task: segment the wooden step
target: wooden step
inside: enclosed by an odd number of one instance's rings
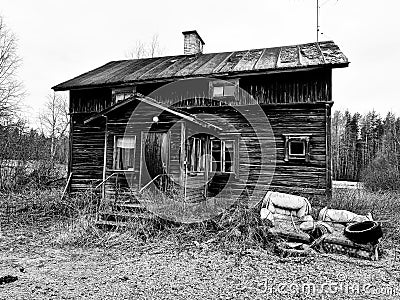
[[[116,228],[121,227],[125,228],[127,225],[127,223],[125,222],[106,221],[102,220],[99,220],[97,221],[96,222],[96,226],[107,229],[112,228]]]
[[[124,209],[135,210],[143,210],[147,209],[141,204],[139,203],[127,203],[121,202],[123,203],[116,203],[114,206],[118,208]]]
[[[154,218],[154,215],[149,212],[115,212],[105,211],[103,212],[99,212],[98,219],[98,221],[103,221],[112,222],[120,224],[126,224],[133,221],[138,220],[148,220]]]

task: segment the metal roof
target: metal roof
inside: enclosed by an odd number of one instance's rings
[[[57,91],[93,87],[134,84],[149,81],[161,81],[191,77],[212,76],[226,76],[239,75],[243,73],[251,73],[320,67],[327,67],[331,68],[346,67],[349,63],[347,58],[333,41],[323,41],[325,42],[303,44],[297,45],[229,52],[170,56],[151,58],[113,61],[95,69],[53,87]]]

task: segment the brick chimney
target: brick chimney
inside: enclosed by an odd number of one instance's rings
[[[193,31],[185,31],[181,33],[184,35],[184,54],[187,55],[201,54],[203,52],[203,48],[204,42],[196,30],[191,30]]]

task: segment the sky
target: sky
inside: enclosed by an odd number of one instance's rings
[[[183,54],[183,31],[196,29],[205,42],[204,52],[207,53],[289,45],[316,41],[316,0],[263,0],[233,1],[219,0],[185,1],[171,0],[167,1],[97,0],[0,0],[0,13],[8,27],[18,38],[18,53],[23,61],[18,75],[24,84],[27,94],[24,101],[24,113],[33,125],[37,124],[37,117],[51,91],[50,87],[114,60],[127,59],[127,54],[138,42],[149,43],[153,35],[157,34],[163,55]],[[334,109],[365,113],[373,109],[384,115],[390,110],[400,116],[399,86],[400,77],[397,73],[400,68],[399,54],[400,50],[400,2],[393,0],[376,1],[366,0],[320,0],[320,40],[333,40],[350,60],[349,68],[333,69],[333,91]]]

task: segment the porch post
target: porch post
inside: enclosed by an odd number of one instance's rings
[[[181,164],[180,162],[181,168],[180,181],[184,186],[184,196],[186,199],[186,160],[185,162],[186,150],[185,146],[186,142],[185,140],[186,138],[186,131],[185,124],[182,120],[181,125],[181,133],[180,150],[181,148],[180,154],[180,158]]]
[[[105,119],[105,129],[104,142],[104,146],[103,165],[103,175],[102,194],[102,200],[105,200],[106,192],[106,186],[105,188],[106,182],[105,183],[106,177],[106,172],[107,154],[108,135],[108,117],[103,115],[103,116]]]

